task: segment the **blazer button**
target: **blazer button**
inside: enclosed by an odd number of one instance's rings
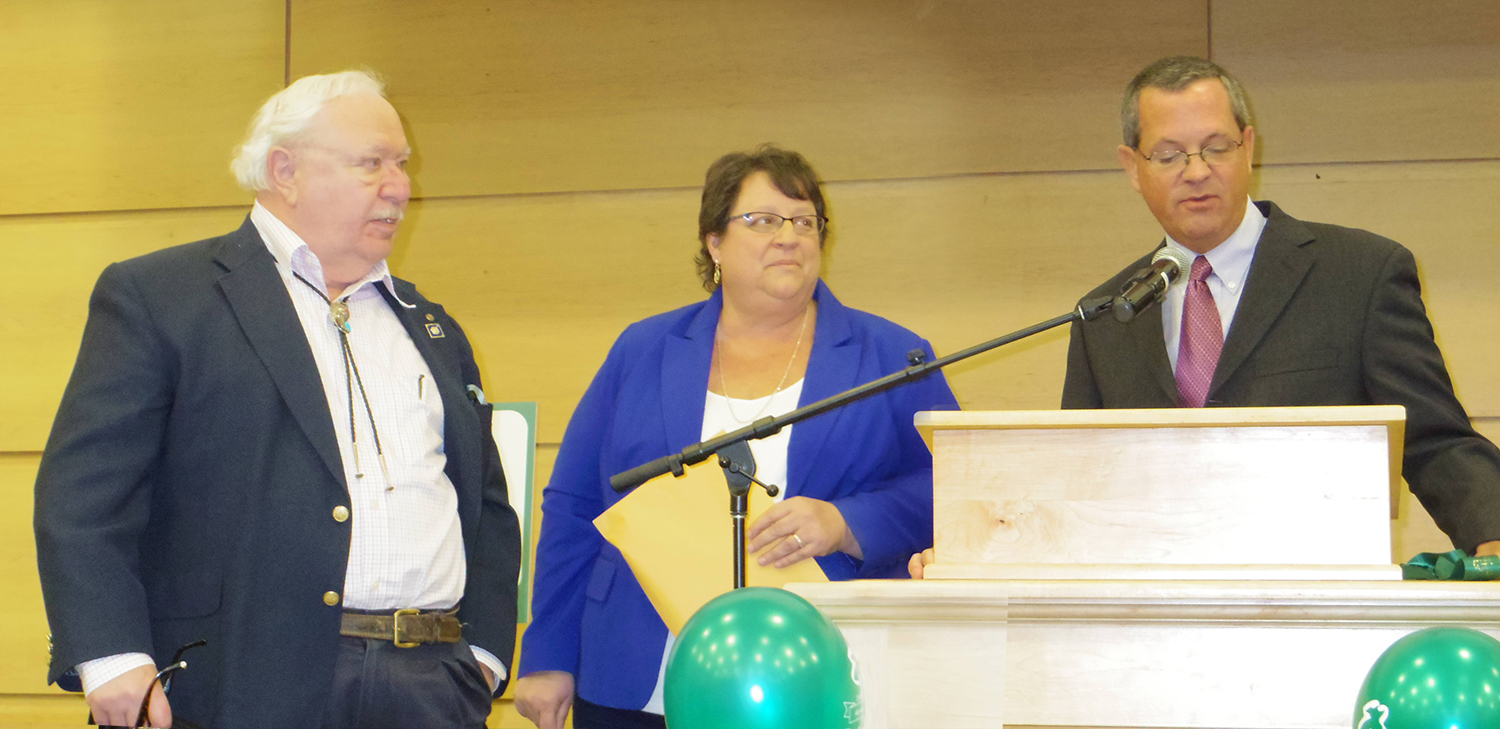
[[[335,606],[339,604],[341,599],[339,593],[333,591],[329,591],[323,594],[323,600],[327,606]]]
[[[342,505],[339,505],[334,508],[332,512],[332,516],[335,521],[341,523],[347,521],[350,515],[349,509]]]

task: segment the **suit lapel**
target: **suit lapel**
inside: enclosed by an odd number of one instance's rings
[[[1153,379],[1167,397],[1167,402],[1175,406],[1179,398],[1175,377],[1165,345],[1163,316],[1160,310],[1148,310],[1142,317],[1131,322],[1129,335]],[[1164,241],[1156,250],[1165,246]]]
[[[1267,223],[1262,233],[1246,284],[1246,289],[1238,306],[1224,345],[1209,393],[1209,398],[1229,380],[1254,350],[1291,299],[1313,264],[1315,257],[1305,245],[1314,239],[1307,228],[1283,213],[1271,203],[1267,203]]]
[[[676,452],[702,440],[703,414],[716,329],[722,308],[722,292],[716,291],[682,332],[674,332],[665,339],[660,384],[662,415],[670,452]]]
[[[227,271],[219,278],[218,283],[251,346],[269,373],[285,404],[335,479],[347,490],[342,460],[321,380],[311,350],[283,281],[276,271],[274,259],[247,216],[242,226],[228,237],[215,258]]]
[[[819,281],[816,296],[818,303],[817,324],[806,374],[798,408],[854,387],[859,376],[860,348],[854,340],[847,312],[823,282]],[[788,452],[788,480],[786,495],[790,497],[803,492],[809,474],[831,432],[846,409],[839,409],[799,423],[794,426]]]

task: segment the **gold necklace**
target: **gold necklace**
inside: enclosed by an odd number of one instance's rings
[[[719,340],[722,333],[722,325],[717,329],[714,345],[715,358],[719,359],[720,371],[721,391],[726,401],[726,406],[732,419],[740,423],[749,423],[761,417],[769,406],[775,395],[783,390],[791,368],[797,357],[804,337],[811,308],[810,304],[805,308],[802,325],[794,349],[778,385],[771,395],[767,397],[760,410],[749,419],[742,419],[734,412],[732,400],[727,390],[727,386],[724,375],[724,360],[719,355]]]

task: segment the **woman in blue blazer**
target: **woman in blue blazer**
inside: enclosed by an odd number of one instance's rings
[[[621,498],[608,486],[610,476],[767,415],[780,414],[904,368],[911,349],[933,353],[925,340],[888,320],[844,307],[818,278],[827,219],[818,179],[801,155],[765,145],[751,154],[729,154],[709,168],[700,213],[700,273],[711,295],[708,300],[635,323],[620,336],[572,416],[543,503],[543,521],[537,557],[532,621],[524,636],[517,689],[517,708],[542,729],[560,728],[571,705],[577,728],[662,726],[661,684],[671,636],[618,551],[601,537],[591,521]],[[931,456],[913,426],[914,412],[958,407],[944,378],[938,374],[789,427],[778,437],[752,442],[760,479],[783,486],[784,499],[750,526],[750,549],[762,563],[783,566],[812,557],[831,579],[905,576],[906,558],[932,544]]]

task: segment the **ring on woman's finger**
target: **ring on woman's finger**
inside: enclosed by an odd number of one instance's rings
[[[791,536],[797,543],[799,550],[805,546],[804,542],[795,532]]]

